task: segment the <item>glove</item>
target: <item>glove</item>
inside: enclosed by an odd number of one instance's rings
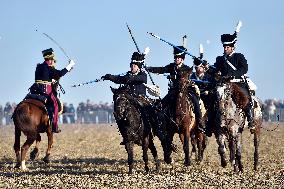
[[[69,62],[69,63],[66,67],[67,70],[70,71],[72,69],[75,64],[74,60],[70,59]]]
[[[152,67],[145,67],[145,70],[149,71],[147,72],[152,72],[153,71]]]
[[[107,80],[114,81],[116,77],[115,75],[107,74],[106,75],[101,77],[103,80]]]
[[[103,76],[102,75],[101,79],[106,80],[110,80],[111,76],[111,74],[107,74]]]

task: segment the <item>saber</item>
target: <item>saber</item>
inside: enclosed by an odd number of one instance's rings
[[[126,24],[126,25],[130,34],[133,41],[135,45],[138,52],[141,53],[141,52],[136,42],[131,30],[127,23]]]
[[[138,52],[141,54],[140,50],[133,35],[131,30],[127,23],[126,23],[128,30],[135,45]],[[146,64],[146,62],[144,66],[143,66],[147,73],[153,85],[155,85],[155,84],[151,75],[147,68]],[[144,53],[142,53],[146,55],[149,51],[149,48],[146,48]]]
[[[41,33],[48,38],[58,46],[66,57],[69,59],[67,60],[71,60],[71,59],[65,51],[60,45],[59,43],[46,33]],[[37,29],[36,31],[38,31]]]
[[[198,58],[187,51],[182,49],[175,45],[169,42],[154,34],[150,32],[147,32],[147,33],[156,38],[164,42],[177,49],[189,55],[194,59],[194,58]]]
[[[78,84],[73,85],[70,87],[74,87],[83,86],[84,85],[93,83],[102,81],[102,79],[96,79],[91,81],[90,81]]]

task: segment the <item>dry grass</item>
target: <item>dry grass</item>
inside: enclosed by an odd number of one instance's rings
[[[40,146],[40,155],[38,159],[33,162],[29,161],[26,163],[29,169],[26,173],[14,168],[15,162],[15,157],[13,149],[14,135],[13,127],[0,127],[0,188],[284,188],[284,125],[280,125],[275,131],[269,132],[262,128],[262,134],[260,148],[260,163],[258,172],[253,172],[253,137],[246,130],[243,135],[243,160],[245,171],[241,174],[233,172],[230,165],[225,168],[221,168],[216,142],[212,136],[209,140],[209,144],[206,150],[204,160],[200,165],[196,165],[193,157],[192,166],[187,168],[183,166],[183,155],[181,145],[176,135],[175,142],[179,147],[179,152],[173,155],[174,163],[171,165],[162,164],[160,172],[155,171],[153,159],[149,151],[151,171],[147,174],[145,173],[140,146],[135,146],[135,171],[133,175],[128,175],[127,154],[123,146],[120,146],[121,139],[116,126],[104,125],[65,125],[61,127],[63,132],[55,135],[55,141],[51,156],[51,163],[47,165],[41,160],[44,157],[47,144],[47,137],[42,133],[42,142]],[[161,146],[159,141],[155,138],[155,144],[158,149],[160,159],[163,159]],[[276,125],[264,125],[264,128],[272,129]],[[23,144],[25,137],[21,136],[21,144]]]

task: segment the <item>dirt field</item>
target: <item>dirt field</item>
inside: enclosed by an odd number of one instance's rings
[[[246,129],[243,135],[243,161],[245,170],[243,174],[234,173],[230,165],[225,168],[221,167],[215,139],[211,137],[205,153],[204,161],[200,165],[196,165],[193,155],[192,166],[187,168],[183,166],[183,154],[181,144],[176,135],[175,142],[179,148],[179,152],[173,155],[174,163],[171,165],[166,165],[163,161],[162,149],[159,141],[155,137],[155,144],[158,149],[159,154],[162,164],[160,172],[156,171],[151,154],[149,153],[151,171],[147,175],[145,172],[142,158],[141,147],[135,146],[135,171],[133,175],[128,175],[127,154],[123,146],[118,145],[121,141],[121,137],[118,132],[116,125],[61,125],[63,132],[55,135],[55,141],[51,156],[51,163],[47,165],[41,160],[44,156],[47,145],[47,138],[45,134],[42,134],[42,142],[40,146],[40,154],[38,159],[33,162],[29,161],[27,163],[28,171],[24,172],[13,168],[15,164],[15,157],[13,149],[14,135],[14,131],[13,127],[0,127],[0,188],[284,188],[284,125],[280,125],[275,131],[269,132],[264,129],[273,129],[277,125],[271,125],[263,124],[260,148],[260,163],[258,172],[253,172],[253,138]],[[21,136],[21,146],[26,138],[25,137]]]

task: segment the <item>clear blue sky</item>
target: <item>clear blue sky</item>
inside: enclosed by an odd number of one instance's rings
[[[233,33],[237,20],[242,20],[243,24],[237,44],[237,52],[241,52],[246,56],[249,66],[249,75],[258,86],[257,95],[263,100],[269,98],[283,99],[284,90],[282,86],[284,79],[284,69],[282,47],[284,43],[284,1],[280,0],[261,1],[253,0],[226,1],[222,0],[212,1],[208,0],[192,1],[186,0],[178,1],[156,0],[132,1],[128,0],[114,1],[105,0],[101,1],[91,0],[82,1],[60,0],[51,0],[47,1],[37,0],[20,1],[10,0],[0,2],[0,54],[1,66],[0,79],[1,85],[0,96],[0,104],[4,105],[8,101],[17,103],[21,101],[34,81],[34,73],[36,64],[43,61],[41,51],[51,47],[55,50],[58,60],[57,69],[64,68],[67,64],[67,60],[57,46],[41,33],[45,32],[54,38],[76,62],[75,68],[61,79],[61,83],[66,90],[66,94],[60,96],[63,101],[77,104],[88,99],[94,102],[112,102],[112,96],[109,86],[117,86],[107,81],[75,88],[69,87],[73,84],[96,79],[107,73],[117,74],[126,72],[129,68],[130,56],[136,50],[125,25],[126,21],[131,26],[139,46],[143,50],[147,45],[151,49],[146,60],[147,64],[153,66],[160,66],[165,65],[173,61],[172,48],[166,44],[150,36],[145,32],[152,32],[175,44],[180,45],[182,36],[186,34],[188,38],[188,49],[193,54],[198,54],[199,43],[203,43],[205,50],[205,57],[212,65],[216,57],[224,52],[220,40],[220,35],[224,33]],[[162,89],[162,97],[167,93],[167,78],[155,75],[154,80]],[[186,64],[192,65],[192,58],[186,57]]]

